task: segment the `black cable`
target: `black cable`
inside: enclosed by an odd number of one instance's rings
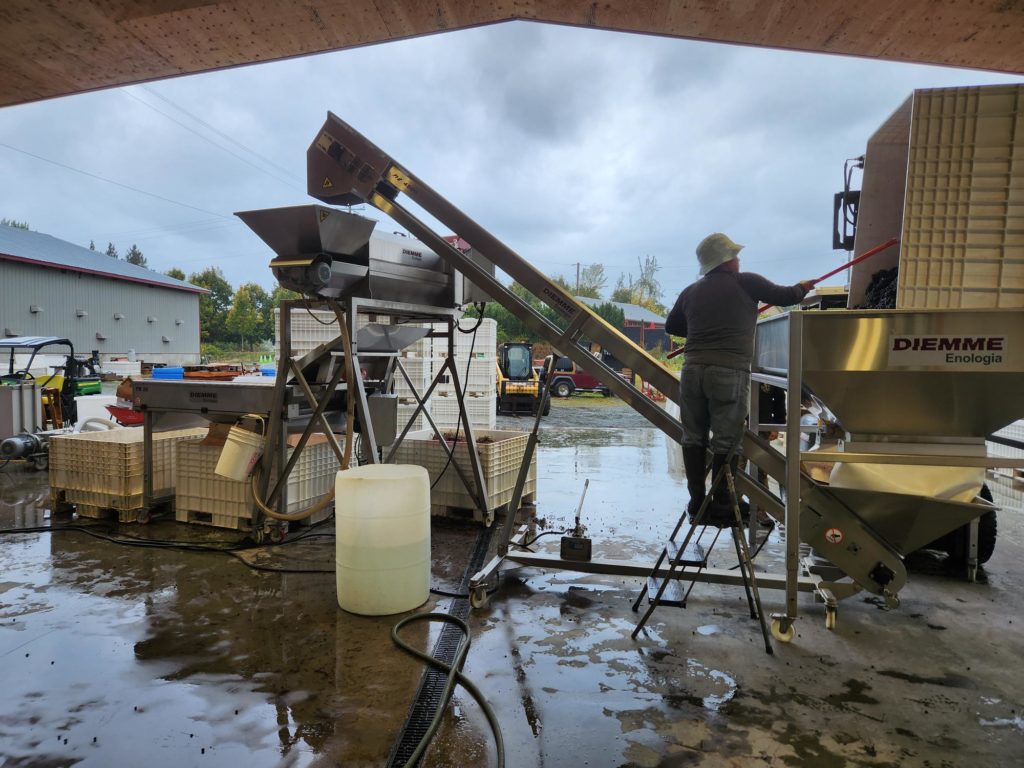
[[[426,732],[406,762],[404,766],[415,766],[420,759],[436,733],[443,715],[451,699],[456,683],[462,686],[474,699],[482,709],[494,736],[497,753],[497,765],[501,768],[505,765],[505,754],[503,736],[496,714],[481,692],[472,681],[461,672],[470,646],[470,631],[468,625],[459,617],[438,613],[428,613],[409,616],[395,624],[391,632],[392,641],[404,652],[448,673],[442,695],[433,718]],[[450,665],[406,643],[399,635],[400,629],[409,624],[423,621],[438,621],[455,625],[463,632],[463,637],[458,646],[453,663]]]
[[[767,542],[776,525],[774,520],[770,520],[771,526],[761,541],[750,556],[751,563],[756,558]],[[736,570],[739,566],[738,562],[737,564],[729,568],[728,570]]]
[[[316,317],[311,308],[307,299],[304,299],[303,302],[304,307],[311,318],[321,325],[327,326],[336,325],[337,323],[337,319],[327,322],[325,322]]]
[[[520,544],[514,545],[524,548],[526,548],[533,544],[539,539],[545,536],[554,535],[566,535],[571,533],[573,529],[566,529],[564,530],[552,530],[539,533],[529,540]]]

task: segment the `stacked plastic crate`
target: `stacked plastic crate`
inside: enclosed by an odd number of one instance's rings
[[[340,334],[336,316],[332,311],[301,308],[293,308],[291,315],[291,352],[293,357],[302,356],[318,346],[334,339]],[[280,310],[278,307],[275,311],[275,341],[274,356],[276,361],[280,361]],[[375,320],[374,316],[360,315],[357,322],[357,327],[361,328]]]
[[[223,446],[196,442],[180,442],[177,447],[175,515],[176,521],[239,530],[249,530],[255,506],[250,482],[234,480],[217,475],[214,471]],[[289,476],[287,487],[287,513],[295,513],[315,503],[331,489],[340,466],[336,454],[323,436],[314,436],[301,453]],[[301,522],[314,524],[323,520],[332,512],[333,506],[329,505],[316,515]]]
[[[494,429],[496,410],[495,392],[496,378],[496,320],[484,318],[477,327],[477,319],[464,317],[459,323],[461,330],[466,331],[476,328],[474,333],[455,332],[455,364],[460,384],[464,388],[466,409],[471,425],[483,429]],[[456,427],[459,419],[459,410],[454,382],[447,375],[438,386],[431,403],[432,415],[439,428]],[[449,354],[447,344],[443,343],[439,348],[436,372]]]
[[[139,428],[127,428],[103,432],[88,432],[56,436],[49,440],[49,480],[54,506],[64,503],[75,505],[79,516],[99,518],[115,513],[120,522],[146,522],[149,514],[144,497],[144,457],[143,430]],[[176,445],[200,440],[207,432],[203,429],[185,429],[153,434],[152,486],[154,497],[162,498],[175,493],[176,465]]]
[[[432,380],[435,362],[432,353],[432,339],[427,336],[400,352],[399,360],[419,396],[424,396]],[[413,414],[417,412],[417,401],[411,388],[403,375],[396,368],[394,380],[395,384],[395,393],[398,398],[398,413],[397,426],[399,435],[411,419],[410,432],[430,428],[423,411],[430,411],[430,401],[427,402],[424,409],[419,411],[413,420]]]
[[[395,463],[420,465],[426,468],[430,478],[432,515],[447,515],[460,511],[473,510],[476,506],[475,498],[466,487],[457,470],[447,459],[447,453],[430,430],[409,435],[396,452]],[[475,435],[483,475],[487,485],[490,505],[495,510],[505,509],[511,500],[528,442],[529,436],[524,432],[490,430],[480,429]],[[534,452],[521,499],[521,503],[533,503],[536,495],[536,454]],[[461,437],[454,447],[455,460],[471,479],[472,474],[467,443]]]

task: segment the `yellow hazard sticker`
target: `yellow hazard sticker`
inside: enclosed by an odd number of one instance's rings
[[[330,211],[324,209],[320,209],[319,214],[319,221],[322,222],[330,215]]]
[[[322,184],[322,189],[330,189],[334,186],[332,182],[329,177],[325,177],[325,178]]]

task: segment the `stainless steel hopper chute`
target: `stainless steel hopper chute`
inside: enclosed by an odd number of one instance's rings
[[[276,279],[285,287],[307,296],[335,299],[352,297],[447,308],[486,299],[442,258],[415,239],[375,231],[376,222],[360,215],[320,205],[308,205],[240,212],[236,213],[276,254],[270,265]]]

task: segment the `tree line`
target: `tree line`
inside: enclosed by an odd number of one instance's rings
[[[245,283],[234,289],[218,267],[210,267],[188,276],[178,268],[167,269],[166,275],[206,289],[210,292],[199,297],[200,339],[203,344],[221,345],[238,344],[244,349],[251,349],[263,342],[273,339],[275,332],[274,310],[279,307],[282,300],[299,298],[299,294],[279,286],[269,293],[261,286],[255,283]]]

